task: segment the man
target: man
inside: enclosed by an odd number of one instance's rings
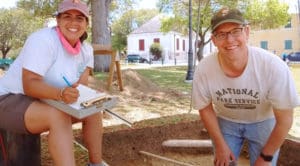
[[[216,13],[211,20],[212,34],[211,38],[218,51],[202,60],[198,65],[194,73],[193,90],[193,98],[194,108],[198,110],[201,118],[214,144],[215,158],[214,165],[219,166],[226,166],[237,162],[244,140],[248,140],[249,146],[250,162],[251,166],[276,165],[280,148],[291,127],[293,119],[293,108],[299,104],[295,86],[291,74],[287,65],[277,56],[265,50],[247,45],[250,32],[250,27],[240,11],[234,9],[230,9],[225,7]]]

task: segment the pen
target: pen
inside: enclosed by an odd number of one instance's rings
[[[65,76],[63,76],[63,78],[66,84],[70,87],[72,86],[70,82],[67,80]]]

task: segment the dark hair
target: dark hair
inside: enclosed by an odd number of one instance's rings
[[[59,13],[55,12],[53,15],[53,17],[55,17],[59,18],[63,13]],[[82,15],[86,18],[87,24],[89,22],[89,18],[84,15]]]
[[[86,40],[88,37],[88,36],[87,32],[83,32],[85,33],[80,37],[80,42],[83,43],[85,39]]]

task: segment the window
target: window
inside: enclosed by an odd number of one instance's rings
[[[160,39],[158,38],[154,38],[153,42],[156,43],[160,43]]]
[[[144,51],[144,39],[140,39],[139,42],[139,51]]]
[[[184,52],[185,50],[185,40],[183,40],[182,43],[182,48]]]
[[[179,39],[177,37],[176,42],[176,50],[179,50]]]
[[[260,47],[267,50],[268,48],[268,42],[266,41],[261,41],[260,43]]]
[[[292,40],[285,40],[285,48],[286,50],[291,49],[292,49]]]

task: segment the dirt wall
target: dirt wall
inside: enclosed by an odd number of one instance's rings
[[[300,150],[300,141],[295,139],[286,139],[284,143],[281,148],[279,157],[278,162],[278,166],[299,166],[300,164],[300,156],[299,158]]]
[[[203,127],[202,123],[198,120],[195,121],[175,123],[162,126],[155,126],[136,129],[132,129],[110,132],[104,134],[103,145],[104,150],[103,155],[104,160],[113,165],[118,165],[123,162],[130,160],[134,160],[140,157],[139,151],[146,151],[158,154],[165,150],[162,146],[162,142],[168,139],[208,139],[208,135],[200,130],[204,128]]]

